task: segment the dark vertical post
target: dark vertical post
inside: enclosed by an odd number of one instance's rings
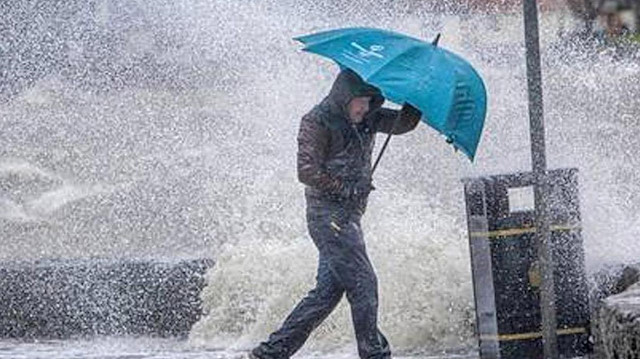
[[[536,221],[536,239],[540,268],[542,279],[541,296],[542,330],[545,359],[558,359],[557,336],[556,327],[557,329],[553,269],[553,262],[551,254],[550,229],[549,216],[547,203],[548,183],[546,172],[546,164],[542,91],[537,4],[537,0],[524,0],[524,21],[525,33],[527,77],[529,106],[530,130],[533,172],[536,179],[535,193]]]

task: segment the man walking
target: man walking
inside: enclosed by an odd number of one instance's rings
[[[367,255],[360,220],[365,211],[369,192],[374,189],[371,179],[371,160],[376,132],[401,134],[411,131],[418,125],[421,113],[406,103],[400,111],[381,108],[384,99],[378,89],[366,83],[353,71],[346,69],[338,75],[328,96],[302,118],[298,138],[297,168],[299,181],[305,184],[308,230],[319,252],[319,262],[316,287],[296,306],[279,329],[270,335],[268,339],[252,350],[251,356],[261,359],[286,359],[293,355],[304,343],[313,330],[331,313],[345,293],[349,302],[360,357],[369,359],[390,358],[390,348],[386,339],[377,327],[378,292],[376,275]]]

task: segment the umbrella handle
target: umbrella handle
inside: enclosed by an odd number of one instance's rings
[[[376,160],[371,172],[371,176],[372,176],[376,169],[387,146],[391,138],[392,134],[390,133],[386,139],[380,152]]]
[[[395,129],[398,123],[400,118],[400,114],[398,113],[391,130],[388,135],[378,156],[375,162],[371,172],[372,177],[380,161],[383,154],[386,149],[388,144]]]

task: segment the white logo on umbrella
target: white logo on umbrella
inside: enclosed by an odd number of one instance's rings
[[[385,57],[384,56],[378,52],[380,52],[384,50],[384,46],[380,45],[371,45],[368,50],[356,42],[351,42],[351,46],[352,46],[359,50],[358,55],[361,57],[365,58],[373,56],[381,59]]]

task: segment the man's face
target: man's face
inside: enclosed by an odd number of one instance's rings
[[[365,96],[363,97],[356,97],[351,100],[348,105],[348,113],[350,120],[354,123],[361,123],[365,115],[369,110],[369,105],[371,100],[371,96]]]

